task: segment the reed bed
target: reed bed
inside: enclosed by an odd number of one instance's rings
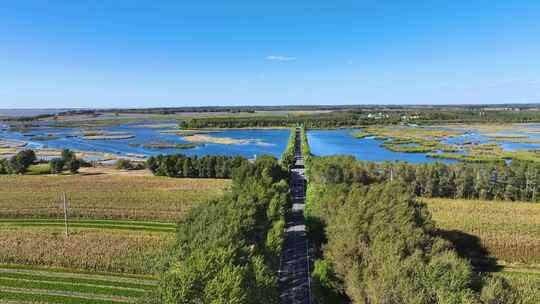
[[[0,176],[0,218],[63,218],[62,192],[67,192],[69,215],[74,218],[120,219],[174,222],[180,216],[184,214],[193,204],[213,198],[220,197],[230,186],[230,181],[221,179],[176,179],[163,177],[141,176],[82,175],[76,176]]]
[[[479,201],[455,199],[421,199],[426,202],[438,229],[449,231],[459,231],[478,238],[482,246],[486,248],[489,254],[498,259],[501,264],[523,264],[535,266],[540,265],[540,204],[516,202]]]

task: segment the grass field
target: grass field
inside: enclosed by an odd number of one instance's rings
[[[99,273],[87,273],[66,269],[4,265],[0,264],[0,303],[62,303],[85,304],[132,303],[146,292],[156,287],[156,282],[154,278],[143,276],[121,276],[117,274]]]
[[[468,238],[470,243],[477,239],[491,257],[495,257],[500,264],[513,265],[526,265],[536,267],[540,267],[540,204],[531,203],[475,201],[446,199],[421,199],[426,202],[437,227],[464,240]],[[468,243],[468,247],[475,247]]]
[[[176,179],[164,177],[140,176],[82,175],[76,176],[0,176],[0,218],[32,218],[37,219],[50,218],[63,219],[62,193],[67,192],[70,218],[74,218],[155,221],[173,222],[195,203],[221,196],[230,186],[230,180],[208,179]]]

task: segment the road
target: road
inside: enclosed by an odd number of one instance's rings
[[[303,212],[305,207],[306,179],[304,173],[304,161],[302,156],[300,130],[296,129],[295,152],[295,165],[291,172],[291,188],[293,199],[292,210],[286,215],[286,236],[281,259],[279,275],[280,293],[281,302],[285,304],[312,304],[310,288],[310,272],[312,261],[310,258],[311,249],[307,238]]]

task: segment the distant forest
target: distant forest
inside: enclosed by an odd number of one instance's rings
[[[385,124],[409,123],[415,124],[460,123],[517,123],[540,122],[540,105],[534,104],[523,104],[521,105],[468,105],[452,106],[448,105],[434,106],[371,106],[367,105],[335,106],[250,106],[228,107],[189,107],[134,109],[72,110],[56,114],[46,114],[29,117],[16,117],[4,118],[8,121],[17,121],[24,122],[70,115],[93,115],[97,117],[105,113],[169,115],[192,113],[215,113],[208,117],[190,117],[178,119],[181,128],[242,128],[265,127],[288,127],[301,124],[308,128],[333,128]]]

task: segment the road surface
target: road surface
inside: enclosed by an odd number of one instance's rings
[[[312,304],[310,288],[310,271],[312,262],[310,258],[310,246],[307,238],[303,212],[305,205],[306,181],[304,173],[304,161],[302,156],[300,130],[296,129],[295,152],[295,165],[291,172],[291,188],[293,199],[292,211],[286,215],[286,236],[281,259],[279,275],[280,293],[281,302],[285,304]]]

